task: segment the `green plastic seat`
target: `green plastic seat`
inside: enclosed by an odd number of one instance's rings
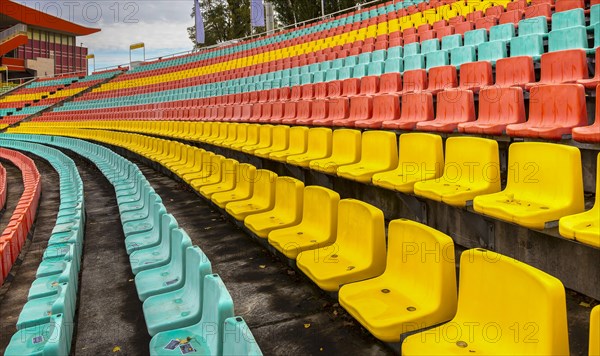
[[[404,49],[404,58],[406,58],[408,56],[417,55],[415,54],[420,54],[420,43],[416,42],[414,43],[407,44],[403,47]]]
[[[489,41],[507,41],[514,37],[515,37],[515,29],[514,24],[510,23],[506,23],[508,24],[504,24],[493,26],[490,29],[489,37]]]
[[[380,76],[384,71],[384,62],[382,61],[376,61],[378,62],[373,62],[368,64],[367,67],[367,75],[370,76]]]
[[[341,80],[352,78],[353,72],[353,67],[343,67],[338,70],[338,79]]]
[[[385,50],[377,50],[373,52],[372,53],[371,62],[385,61],[387,53],[387,51]]]
[[[78,287],[78,274],[79,272],[76,268],[76,264],[71,261],[66,261],[65,268],[61,273],[35,279],[29,289],[27,300],[31,300],[50,296],[58,294],[61,283],[68,283],[74,286],[75,291]]]
[[[491,41],[480,44],[478,48],[478,61],[486,61],[491,62],[493,66],[497,60],[502,58],[506,58],[507,56],[506,42],[502,41]]]
[[[182,354],[197,355],[247,355],[243,353],[225,353],[223,349],[223,340],[226,333],[224,329],[226,325],[225,320],[234,316],[233,301],[220,277],[216,274],[208,274],[198,283],[203,285],[200,290],[202,292],[201,296],[197,296],[197,301],[201,303],[201,318],[194,323],[188,325],[175,327],[155,334],[150,343],[150,355],[178,355]],[[244,339],[247,335],[237,334],[236,340]],[[186,348],[195,351],[183,353]]]
[[[76,260],[77,256],[76,252],[76,247],[74,244],[70,244],[70,250],[67,255],[54,257],[46,258],[41,261],[39,266],[36,272],[36,278],[40,278],[49,276],[56,275],[63,273],[67,268],[69,262],[74,262],[78,267],[78,263]]]
[[[134,251],[158,245],[160,242],[160,237],[162,221],[163,216],[167,213],[163,204],[155,202],[153,205],[154,206],[153,213],[154,218],[157,223],[154,223],[151,230],[133,234],[125,238],[125,242],[126,250],[129,255]]]
[[[588,49],[587,32],[585,26],[575,26],[558,30],[552,30],[548,36],[548,51],[551,52],[572,49]]]
[[[355,66],[354,67],[352,71],[352,78],[361,78],[367,75],[367,65],[365,64],[359,64]]]
[[[259,347],[246,323],[242,317],[238,316],[236,317],[226,318],[224,325],[223,348],[223,355],[236,355],[259,356],[263,355]],[[238,336],[243,335],[243,338]]]
[[[452,49],[450,52],[451,63],[450,64],[455,66],[459,68],[461,64],[465,63],[476,62],[476,50],[474,46],[464,46],[458,48]]]
[[[392,58],[402,58],[403,56],[403,47],[401,46],[394,46],[396,47],[390,47],[389,49],[388,47],[386,60]]]
[[[135,276],[135,283],[140,301],[144,302],[148,297],[173,291],[182,287],[185,282],[185,270],[186,252],[187,248],[192,246],[191,240],[184,230],[178,228],[173,231],[170,246],[171,260],[167,265],[143,271],[142,271]]]
[[[405,56],[403,60],[404,68],[405,71],[417,69],[424,69],[425,67],[425,58],[424,56],[420,54],[415,54],[417,55],[413,55]]]
[[[422,54],[426,54],[431,52],[438,51],[440,48],[440,44],[439,39],[435,38],[433,39],[426,40],[422,42],[421,43],[421,49],[420,53]]]
[[[463,40],[462,35],[458,34],[454,34],[456,35],[449,35],[445,36],[442,38],[441,49],[446,51],[462,46],[463,42]]]
[[[147,217],[155,214],[159,211],[155,204],[162,205],[162,199],[155,192],[150,194],[146,194],[143,198],[142,206],[140,209],[124,211],[120,213],[121,224],[128,222],[147,218]]]
[[[544,52],[543,39],[542,35],[534,34],[533,35],[521,36],[515,37],[510,40],[510,57],[525,56],[531,56],[534,60],[538,60]]]
[[[558,12],[553,13],[551,22],[552,24],[552,31],[574,27],[585,26],[585,16],[583,8],[577,8],[566,11]]]
[[[487,42],[488,38],[488,34],[486,29],[475,29],[477,30],[473,30],[465,32],[464,37],[464,46],[477,46],[483,42]]]
[[[587,29],[595,27],[596,24],[600,23],[600,6],[598,5],[592,5],[590,9],[590,25]]]
[[[533,35],[534,34],[544,35],[548,33],[548,27],[547,20],[545,16],[538,16],[540,17],[535,17],[519,21],[518,26],[518,35],[521,36]]]
[[[371,62],[371,52],[365,52],[358,55],[358,64],[367,64]]]
[[[174,217],[170,214],[164,214],[160,221],[160,242],[158,245],[133,251],[130,255],[130,263],[132,270],[135,275],[141,271],[166,265],[170,260],[170,249],[171,237],[174,229],[176,229],[178,225]]]
[[[33,299],[27,302],[23,307],[16,324],[17,330],[20,330],[49,323],[51,321],[50,316],[59,314],[63,314],[67,320],[72,320],[74,315],[76,300],[76,292],[73,285],[68,283],[61,283],[57,288],[57,293],[49,296]]]
[[[66,320],[63,314],[49,315],[49,322],[46,324],[23,329],[14,334],[9,343],[5,351],[4,355],[9,356],[36,355],[36,356],[51,355],[69,355],[71,342],[69,334],[73,332],[72,320]]]
[[[173,291],[153,296],[146,299],[143,305],[143,311],[149,335],[153,336],[160,332],[166,331],[189,326],[194,324],[200,321],[203,312],[204,278],[212,273],[211,263],[203,252],[197,246],[193,246],[186,249],[185,282],[181,288]]]
[[[444,66],[449,64],[448,54],[450,54],[446,51],[439,50],[439,51],[432,52],[425,55],[425,65],[428,70],[431,68],[436,67]]]
[[[388,58],[385,62],[384,68],[384,72],[387,73],[399,73],[404,71],[404,62],[402,58]]]

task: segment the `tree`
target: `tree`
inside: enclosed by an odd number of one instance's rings
[[[274,9],[277,14],[277,19],[284,25],[290,25],[319,17],[321,16],[321,0],[269,0],[273,5]],[[360,0],[325,0],[324,2],[326,15],[328,14],[356,6],[356,4],[364,2]]]

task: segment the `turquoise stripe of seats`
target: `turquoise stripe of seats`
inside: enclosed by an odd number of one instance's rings
[[[48,107],[48,105],[41,105],[39,106],[34,106],[24,107],[19,111],[17,111],[17,108],[4,108],[0,109],[0,116],[5,117],[9,111],[13,115],[31,115],[36,113]]]

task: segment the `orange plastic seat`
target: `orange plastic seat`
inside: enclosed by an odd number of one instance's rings
[[[584,142],[599,143],[600,141],[600,83],[596,88],[596,95],[595,118],[595,122],[591,125],[573,128],[572,133],[573,139],[580,142]]]
[[[489,87],[480,91],[479,96],[479,108],[477,121],[461,123],[458,124],[458,131],[468,133],[494,135],[502,135],[505,131],[507,125],[521,123],[525,122],[525,111],[523,94],[523,90],[518,87],[510,87],[506,88],[498,87]]]
[[[440,92],[437,96],[437,103],[436,118],[431,121],[424,121],[416,123],[416,129],[424,131],[453,132],[457,129],[459,123],[474,121],[475,116],[473,92],[469,90],[464,90],[456,89],[454,90],[448,90]]]
[[[381,94],[373,97],[373,114],[371,118],[366,120],[359,120],[354,123],[354,126],[360,128],[367,128],[376,129],[381,128],[383,122],[395,120],[399,119],[400,115],[400,100],[398,94]]]
[[[383,129],[405,130],[414,130],[418,122],[425,121],[430,121],[434,119],[433,100],[433,96],[431,93],[423,92],[413,92],[402,95],[401,100],[401,114],[398,120],[385,121],[381,124]]]

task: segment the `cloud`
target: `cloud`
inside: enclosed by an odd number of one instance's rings
[[[192,44],[188,37],[187,28],[193,26],[194,22],[190,15],[194,2],[190,0],[151,0],[129,1],[104,0],[96,1],[42,1],[22,0],[17,2],[55,16],[89,27],[100,28],[101,32],[91,35],[77,38],[77,43],[83,43],[97,58],[97,68],[125,63],[129,62],[129,45],[133,43],[142,42],[146,43],[147,58],[166,55],[172,53],[191,50]]]

